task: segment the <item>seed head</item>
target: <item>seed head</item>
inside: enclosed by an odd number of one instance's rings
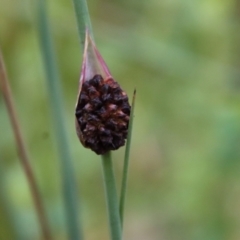
[[[131,108],[129,104],[127,94],[123,91],[119,85],[112,77],[104,61],[96,48],[87,32],[86,37],[83,63],[80,81],[80,89],[75,110],[76,122],[76,128],[78,136],[81,142],[85,147],[89,148],[97,154],[103,154],[111,150],[115,150],[124,145],[127,137],[130,112]]]

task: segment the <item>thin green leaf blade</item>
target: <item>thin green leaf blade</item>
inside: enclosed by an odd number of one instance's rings
[[[129,164],[129,160],[131,144],[132,133],[133,125],[134,112],[135,104],[136,93],[136,89],[135,88],[133,95],[131,111],[129,123],[128,135],[127,140],[125,151],[124,162],[123,170],[123,174],[121,188],[120,201],[119,210],[122,228],[123,228],[124,209],[125,200],[127,184],[128,170]]]

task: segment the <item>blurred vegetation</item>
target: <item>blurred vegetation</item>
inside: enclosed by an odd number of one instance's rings
[[[173,240],[240,240],[240,146],[240,8],[238,0],[182,0],[151,0],[147,1],[125,0],[94,0],[88,1],[97,45],[109,66],[113,75],[131,97],[135,86],[137,90],[137,95],[126,206],[124,239]],[[0,9],[0,42],[5,59],[19,117],[30,152],[33,164],[56,239],[66,239],[66,232],[61,195],[59,169],[47,95],[44,73],[35,24],[34,5],[31,1],[1,0]],[[64,105],[77,179],[82,202],[81,209],[85,239],[108,239],[107,218],[102,181],[101,162],[99,156],[81,146],[76,136],[74,124],[74,107],[77,95],[78,83],[82,55],[80,47],[73,7],[70,0],[48,1],[49,11],[64,93]],[[0,94],[0,239],[15,239],[14,234],[18,234],[23,240],[40,239],[39,228],[26,180],[20,165],[12,132],[3,99]],[[120,184],[123,154],[123,149],[114,153],[117,180]]]

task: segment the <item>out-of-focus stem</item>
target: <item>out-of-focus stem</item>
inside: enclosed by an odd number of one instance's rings
[[[54,124],[53,123],[56,136],[58,146],[59,156],[61,167],[61,171],[62,189],[63,193],[69,238],[69,239],[73,240],[77,240],[82,239],[82,232],[78,214],[79,210],[78,198],[76,185],[74,171],[72,164],[72,157],[70,152],[70,148],[67,134],[66,129],[63,108],[63,99],[60,82],[60,76],[55,56],[54,47],[51,35],[49,22],[47,13],[45,0],[37,0],[37,18],[40,46],[43,59],[43,62],[46,74],[46,81],[49,97],[50,106],[53,118]]]
[[[13,99],[6,71],[1,51],[0,49],[0,86],[7,108],[14,134],[20,160],[22,166],[26,175],[32,196],[36,211],[41,228],[44,239],[48,240],[52,239],[46,214],[43,205],[40,194],[34,174],[33,170],[30,164],[30,159],[24,142],[23,137],[17,115],[14,105]]]

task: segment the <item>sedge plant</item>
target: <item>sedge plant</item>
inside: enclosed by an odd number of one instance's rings
[[[131,139],[131,135],[133,124],[133,114],[136,91],[134,91],[132,109],[129,104],[127,94],[122,90],[120,86],[113,78],[106,64],[98,50],[95,44],[90,17],[86,0],[73,0],[76,16],[81,45],[83,50],[83,60],[76,106],[75,112],[76,120],[76,128],[77,134],[83,146],[89,148],[97,154],[101,155],[102,161],[104,180],[108,210],[110,231],[112,240],[118,240],[122,239],[123,217],[125,198],[127,183],[127,177],[129,162],[129,158]],[[120,201],[118,199],[113,169],[112,156],[111,151],[117,149],[125,144],[126,137],[127,143],[125,153]]]

